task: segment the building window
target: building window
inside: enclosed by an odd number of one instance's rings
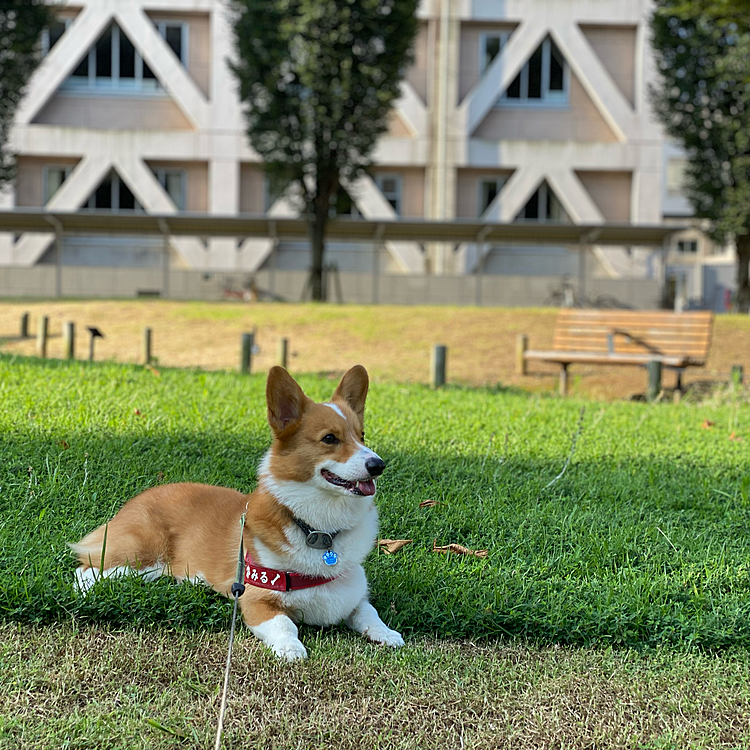
[[[674,196],[682,194],[686,181],[687,163],[687,159],[683,158],[669,158],[667,165],[667,194]]]
[[[69,165],[46,165],[43,170],[43,205],[47,205],[52,198],[71,172],[73,167]]]
[[[500,53],[504,47],[511,33],[505,30],[504,32],[484,32],[480,34],[479,55],[480,53],[479,66],[480,75],[483,74],[493,61]]]
[[[374,178],[377,185],[384,197],[392,207],[397,215],[401,215],[401,179],[400,175],[392,174],[379,174]]]
[[[340,187],[336,195],[334,206],[333,216],[361,219],[362,215],[349,194],[343,187]]]
[[[153,21],[160,35],[185,67],[187,65],[188,53],[188,24],[183,22],[163,21]]]
[[[566,106],[569,101],[569,69],[563,56],[551,38],[547,37],[523,67],[519,73],[498,101],[499,106],[506,106],[521,103],[525,106],[532,104],[540,104],[546,106]]]
[[[43,29],[41,36],[41,53],[43,57],[47,55],[52,48],[59,40],[72,22],[72,18],[55,18],[49,28]]]
[[[500,192],[506,180],[504,177],[499,178],[480,180],[479,185],[478,216],[482,216],[487,210]]]
[[[677,242],[677,251],[682,254],[697,254],[698,248],[698,242],[695,240],[681,240]]]
[[[184,211],[186,203],[186,170],[157,168],[152,170],[157,180],[170,197],[179,211]]]
[[[547,183],[543,182],[531,197],[517,217],[517,221],[570,223],[568,215],[557,197]]]
[[[144,211],[142,207],[128,187],[115,172],[111,172],[90,196],[83,207],[92,209],[123,210]]]
[[[119,94],[131,91],[139,93],[149,92],[161,92],[162,89],[156,77],[128,38],[114,23],[105,32],[83,58],[72,74],[63,85],[63,88],[78,90],[115,91]]]

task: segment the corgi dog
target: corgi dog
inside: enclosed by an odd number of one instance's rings
[[[261,461],[256,489],[249,496],[231,489],[182,482],[154,487],[129,500],[113,518],[71,546],[81,563],[76,572],[77,585],[84,594],[100,577],[133,573],[151,578],[164,574],[206,584],[229,598],[237,576],[242,514],[246,514],[243,549],[246,591],[238,599],[245,625],[279,657],[291,661],[308,657],[306,649],[298,637],[297,623],[329,626],[342,621],[373,642],[399,648],[404,642],[400,634],[386,626],[368,599],[368,587],[362,564],[377,536],[376,482],[386,466],[381,458],[364,444],[363,420],[369,381],[365,368],[357,365],[344,374],[329,403],[314,403],[283,367],[273,367],[268,374],[266,393],[268,422],[273,434],[272,445]]]

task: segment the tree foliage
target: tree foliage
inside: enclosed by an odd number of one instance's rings
[[[694,3],[683,0],[659,0],[651,24],[660,78],[658,85],[652,88],[652,100],[657,114],[669,134],[683,146],[688,158],[685,191],[698,218],[707,219],[713,236],[719,242],[736,241],[739,259],[738,280],[738,305],[746,311],[750,302],[750,284],[748,280],[748,261],[750,257],[750,2],[746,0],[700,0]]]
[[[27,82],[40,60],[39,40],[42,31],[52,20],[51,9],[40,0],[4,0],[0,5],[0,188],[14,177],[15,161],[13,154],[8,152],[8,139],[17,107],[23,96]]]
[[[401,82],[412,55],[412,47],[417,27],[417,0],[232,0],[236,57],[231,66],[239,82],[240,97],[246,106],[247,133],[251,145],[261,158],[274,192],[291,185],[309,219],[313,254],[313,299],[322,298],[321,276],[326,224],[342,185],[357,178],[370,163],[370,157],[380,135],[387,131],[390,108],[398,97]]]

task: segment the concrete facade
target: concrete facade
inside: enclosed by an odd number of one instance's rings
[[[400,216],[439,219],[483,217],[495,221],[624,222],[649,225],[689,216],[679,195],[667,190],[669,164],[681,156],[667,144],[649,109],[647,83],[654,78],[647,26],[652,0],[422,0],[414,63],[407,74],[387,135],[378,143],[372,174],[347,187],[357,212],[365,217],[395,220]],[[60,25],[46,39],[48,51],[30,83],[11,138],[20,165],[15,189],[1,197],[2,207],[33,206],[70,210],[103,205],[154,212],[196,211],[223,214],[268,212],[280,216],[295,213],[290,198],[270,196],[257,156],[248,146],[235,81],[225,62],[233,47],[223,0],[57,0]],[[577,263],[563,248],[518,248],[389,242],[383,270],[391,274],[436,275],[560,272]],[[201,271],[254,272],[268,267],[273,240],[176,238],[169,239],[173,266]],[[614,280],[633,276],[654,279],[653,249],[593,247],[593,275]],[[0,235],[0,265],[30,267],[49,261],[54,248],[52,234]],[[304,247],[276,245],[279,268],[304,265]],[[328,261],[357,248],[330,247]],[[96,260],[90,245],[76,257]],[[118,253],[126,266],[139,254]]]

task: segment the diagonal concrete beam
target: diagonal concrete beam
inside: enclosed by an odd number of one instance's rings
[[[397,221],[398,217],[393,208],[370,177],[365,175],[346,187],[352,199],[360,212],[367,219],[382,219],[386,221]],[[389,241],[384,243],[387,250],[402,270],[406,273],[424,274],[424,256],[417,243],[401,241]]]
[[[275,242],[274,238],[247,238],[240,244],[238,268],[252,272],[259,270],[262,265],[272,252]],[[298,216],[298,212],[295,208],[292,200],[285,192],[276,200],[270,208],[266,215],[273,217],[286,218]]]
[[[76,210],[87,200],[92,191],[96,189],[111,169],[111,162],[103,156],[86,156],[74,168],[69,176],[46,206],[49,210]],[[14,264],[25,266],[34,265],[54,240],[54,235],[45,233],[24,233],[16,243],[13,249]]]
[[[149,213],[172,214],[178,213],[178,208],[156,178],[152,171],[136,155],[131,154],[114,157],[113,165],[118,174],[126,183],[144,209]],[[169,243],[190,267],[201,270],[205,268],[208,260],[205,246],[198,238],[169,236]]]
[[[414,89],[407,81],[403,81],[401,85],[401,95],[395,105],[395,109],[402,118],[412,132],[413,136],[427,135],[428,131],[428,111],[421,99]]]
[[[54,95],[60,86],[78,65],[83,55],[94,45],[109,23],[112,17],[112,13],[105,4],[92,3],[79,13],[57,43],[43,60],[29,82],[26,96],[20,104],[15,120],[17,124],[29,124]]]
[[[513,32],[503,50],[493,61],[477,84],[472,88],[458,108],[459,120],[465,124],[464,132],[471,134],[481,123],[494,106],[500,96],[512,82],[523,66],[542,42],[549,32],[548,28],[525,21]]]
[[[144,59],[174,101],[197,128],[203,129],[210,125],[210,104],[166,42],[159,34],[156,28],[142,9],[129,6],[119,6],[115,19]]]
[[[595,224],[606,223],[603,215],[574,171],[567,168],[555,168],[548,171],[546,177],[548,183],[565,209],[572,222],[578,224]]]
[[[572,21],[554,28],[550,32],[572,71],[576,76],[598,110],[618,139],[624,142],[635,138],[638,134],[638,117],[622,92],[612,79],[611,76],[577,24]]]

